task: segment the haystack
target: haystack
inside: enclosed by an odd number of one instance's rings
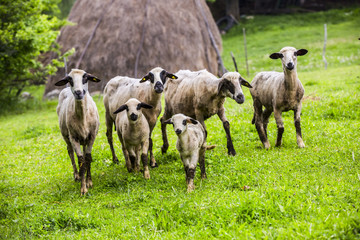
[[[77,25],[63,27],[57,41],[64,52],[74,47],[77,52],[68,59],[68,70],[77,67],[97,76],[103,80],[100,84],[90,84],[89,91],[102,91],[108,81],[113,77],[118,75],[136,77],[141,77],[154,67],[159,66],[171,72],[175,72],[181,69],[197,70],[206,68],[214,74],[218,74],[218,61],[214,45],[218,48],[218,52],[222,50],[221,37],[210,12],[204,0],[77,0],[74,5],[69,15],[69,20]],[[46,87],[45,94],[57,88],[53,84],[64,76],[65,71],[62,67],[57,74],[49,79]],[[212,40],[209,35],[213,35]]]

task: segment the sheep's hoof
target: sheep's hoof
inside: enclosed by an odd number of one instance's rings
[[[146,171],[144,171],[144,178],[148,180],[149,178],[150,180],[150,174],[148,170]]]
[[[193,191],[195,188],[196,187],[192,184],[188,184],[187,188],[187,192],[189,193]]]
[[[233,148],[232,150],[228,150],[228,154],[232,156],[235,156],[236,154],[236,152]]]
[[[114,159],[113,157],[113,163],[115,164],[119,164],[119,162],[116,156]]]
[[[159,166],[158,165],[156,161],[155,163],[151,163],[151,168],[155,168]]]
[[[87,188],[92,188],[93,186],[92,180],[90,179],[88,179],[86,184]]]
[[[201,174],[201,178],[204,179],[208,178],[207,177],[205,172],[204,174]]]
[[[88,192],[87,188],[85,187],[87,186],[83,186],[82,188],[81,186],[81,195],[83,196],[87,194]]]
[[[161,148],[162,155],[163,153],[164,155],[167,151],[168,147],[167,147],[163,145]]]
[[[299,142],[298,145],[299,148],[305,148],[305,144],[303,142]]]

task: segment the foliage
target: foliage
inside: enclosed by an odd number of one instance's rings
[[[67,18],[68,15],[72,7],[76,0],[61,0],[61,2],[59,4],[59,9],[61,10],[61,14],[57,15],[58,17],[62,19]]]
[[[259,239],[360,239],[360,141],[360,95],[359,43],[348,39],[356,38],[358,26],[351,18],[334,24],[329,24],[328,54],[330,63],[327,70],[323,69],[321,56],[322,48],[322,22],[302,27],[290,25],[281,30],[269,25],[270,30],[248,33],[251,76],[262,69],[281,70],[280,62],[269,59],[268,54],[286,45],[308,48],[309,53],[298,60],[298,73],[306,91],[303,103],[302,128],[306,149],[297,148],[292,113],[284,113],[285,132],[281,149],[273,147],[276,139],[276,126],[273,116],[270,120],[268,132],[272,148],[266,151],[262,148],[255,129],[251,122],[253,111],[251,98],[248,90],[244,89],[246,100],[241,106],[229,99],[225,102],[237,156],[233,157],[227,155],[225,134],[219,119],[215,116],[207,120],[209,146],[215,144],[216,148],[206,153],[207,180],[201,181],[199,168],[195,178],[195,191],[190,194],[186,193],[185,173],[175,147],[176,137],[172,128],[168,127],[170,148],[166,155],[161,154],[161,131],[158,123],[154,131],[154,153],[160,168],[151,169],[151,180],[145,181],[141,173],[127,173],[119,142],[115,133],[114,140],[120,164],[114,166],[106,137],[105,112],[101,96],[94,97],[99,110],[101,126],[93,148],[92,174],[94,186],[86,197],[80,197],[80,184],[73,180],[71,163],[58,127],[56,112],[56,101],[40,102],[43,89],[32,88],[27,89],[34,94],[33,107],[21,114],[0,116],[0,239],[44,238],[49,239]],[[242,41],[242,29],[225,36],[223,40],[225,65],[231,70],[232,63],[228,53],[233,50],[237,56],[241,55],[238,42]],[[262,19],[265,23],[273,20],[274,16]],[[284,36],[272,41],[268,36]],[[243,74],[245,69],[244,64],[238,64]],[[291,17],[281,15],[278,20]]]
[[[45,77],[55,72],[57,67],[62,63],[54,61],[45,66],[39,56],[43,53],[50,51],[58,52],[58,47],[54,42],[58,34],[58,29],[66,23],[53,16],[47,14],[53,14],[58,12],[57,6],[58,0],[30,0],[26,1],[18,0],[3,0],[0,6],[0,94],[0,98],[3,103],[9,103],[20,94],[23,88],[31,84],[37,84],[44,83]]]

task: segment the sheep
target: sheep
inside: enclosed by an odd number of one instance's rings
[[[104,90],[104,102],[106,113],[106,123],[107,131],[106,133],[112,154],[114,163],[118,163],[118,162],[113,145],[112,132],[112,127],[115,122],[115,116],[113,112],[126,102],[129,98],[134,98],[147,103],[154,107],[154,108],[150,110],[146,109],[143,113],[147,120],[150,128],[149,139],[150,165],[152,167],[157,167],[157,164],[153,155],[152,148],[153,147],[151,135],[156,123],[157,119],[161,112],[161,94],[164,88],[163,84],[167,78],[177,79],[177,77],[157,66],[141,79],[137,79],[119,76],[112,78],[107,84]]]
[[[163,141],[162,151],[163,155],[167,150],[169,146],[166,131],[166,125],[164,121],[173,115],[178,113],[182,113],[199,121],[207,133],[204,121],[215,114],[217,114],[222,122],[226,133],[227,141],[228,154],[235,156],[236,152],[233,146],[230,133],[230,125],[225,115],[225,109],[223,105],[226,97],[234,99],[238,104],[242,104],[245,100],[241,87],[241,85],[251,88],[251,85],[236,72],[227,72],[219,79],[215,76],[206,70],[201,70],[196,72],[192,72],[188,70],[181,70],[174,74],[179,77],[177,80],[171,79],[165,83],[165,88],[164,92],[165,98],[165,110],[161,120],[161,125]]]
[[[98,82],[101,80],[79,69],[73,69],[66,77],[55,83],[56,86],[63,86],[69,82],[70,86],[62,90],[59,96],[59,100],[57,108],[57,113],[59,120],[60,131],[67,145],[67,151],[72,163],[74,177],[75,181],[81,181],[81,195],[88,193],[88,188],[93,186],[91,175],[91,165],[92,159],[91,152],[100,124],[98,111],[96,105],[88,91],[88,81]],[[74,160],[74,150],[77,156],[79,167],[79,173],[76,164]],[[81,144],[83,147],[83,153],[81,150]],[[86,173],[86,180],[85,177],[85,171]]]
[[[190,192],[194,190],[194,179],[196,167],[198,162],[200,166],[202,179],[206,179],[205,162],[205,152],[207,149],[211,149],[216,146],[206,146],[206,136],[205,131],[201,124],[198,124],[198,121],[192,118],[188,117],[183,114],[174,114],[171,118],[164,121],[164,124],[172,124],[175,131],[178,137],[176,147],[180,154],[181,159],[183,163],[186,176],[187,187],[187,191]]]
[[[150,179],[150,175],[148,167],[148,156],[147,156],[149,144],[149,138],[150,130],[149,125],[141,109],[152,109],[153,107],[134,98],[130,98],[125,104],[120,106],[113,114],[117,114],[116,116],[115,123],[117,127],[117,133],[122,146],[123,153],[125,158],[126,165],[129,172],[133,171],[138,172],[140,167],[140,155],[144,169],[144,179]],[[126,110],[126,112],[122,111]]]
[[[252,124],[255,124],[259,137],[265,149],[270,149],[270,144],[267,138],[267,127],[270,115],[273,111],[278,130],[276,144],[275,146],[280,147],[282,142],[282,137],[284,130],[284,125],[281,117],[282,113],[290,110],[294,110],[294,120],[296,131],[297,143],[300,148],[306,147],[302,139],[300,121],[301,109],[302,105],[301,103],[304,93],[304,89],[297,75],[297,56],[302,56],[309,52],[305,49],[301,49],[297,50],[293,47],[284,47],[278,52],[271,54],[269,58],[276,59],[281,59],[283,68],[283,72],[261,72],[256,75],[251,83],[253,87],[250,91],[253,99],[254,112],[254,116],[252,120]],[[263,105],[265,109],[263,111]]]

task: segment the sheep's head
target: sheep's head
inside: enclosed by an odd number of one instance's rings
[[[164,89],[164,85],[166,81],[166,77],[167,78],[177,79],[177,76],[168,72],[159,67],[153,69],[139,81],[142,83],[148,81],[152,84],[156,93],[162,93]]]
[[[242,104],[245,100],[245,98],[242,90],[241,85],[245,86],[249,88],[253,88],[252,87],[249,82],[248,82],[243,78],[241,76],[238,72],[226,72],[222,77],[220,82],[218,86],[218,95],[223,94],[227,97],[234,99],[237,103]]]
[[[172,124],[176,134],[179,135],[183,133],[187,130],[187,124],[198,124],[198,121],[183,114],[177,114],[173,116],[169,119],[164,122],[166,124]]]
[[[281,59],[284,71],[286,70],[291,71],[294,69],[296,70],[297,62],[297,56],[300,56],[304,55],[309,51],[305,49],[301,49],[297,50],[293,47],[285,47],[281,49],[280,52],[271,54],[270,57],[270,58],[275,59]]]
[[[94,76],[85,72],[85,71],[78,69],[72,69],[71,71],[66,77],[55,83],[56,86],[62,86],[68,83],[70,84],[70,87],[73,94],[76,100],[82,100],[88,90],[88,81],[98,82],[101,81],[101,80]]]
[[[115,114],[116,114],[125,110],[127,111],[127,115],[128,119],[134,122],[136,122],[142,115],[142,108],[149,109],[153,108],[153,106],[149,105],[138,100],[134,98],[131,98],[123,105],[118,108],[114,113]]]

